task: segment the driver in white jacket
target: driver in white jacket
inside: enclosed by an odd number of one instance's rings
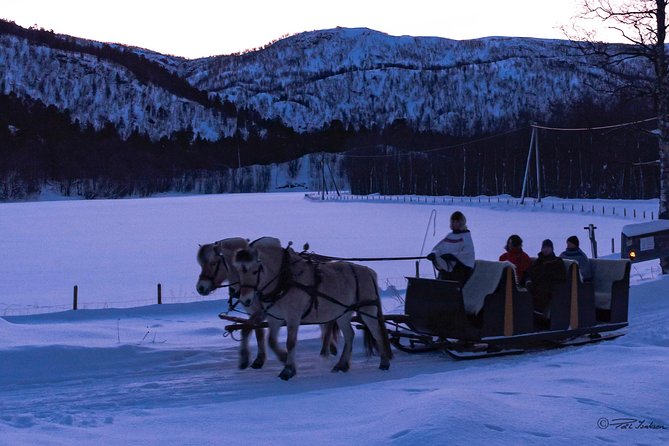
[[[439,279],[457,281],[463,284],[468,280],[474,268],[475,256],[474,248],[471,234],[466,224],[466,218],[460,211],[456,211],[451,215],[450,222],[450,227],[452,231],[441,241],[435,246],[427,258],[432,261],[439,272]]]

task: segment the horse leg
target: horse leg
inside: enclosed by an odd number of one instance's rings
[[[332,372],[338,372],[340,371],[345,372],[349,370],[354,335],[354,331],[351,325],[351,320],[352,314],[349,311],[337,319],[337,323],[344,336],[344,346],[339,360],[332,370]]]
[[[279,360],[285,364],[287,360],[287,355],[286,351],[282,349],[279,345],[278,340],[278,334],[281,327],[281,321],[272,318],[268,319],[269,331],[269,345],[273,352],[275,353]]]
[[[299,324],[300,320],[290,322],[286,321],[287,325],[287,360],[284,368],[279,375],[280,378],[284,380],[288,380],[296,375],[295,357]]]
[[[241,333],[240,352],[239,362],[238,366],[241,371],[247,368],[249,364],[249,359],[250,355],[249,350],[249,337],[251,329],[244,328]]]
[[[330,354],[336,356],[338,351],[337,344],[340,332],[339,325],[338,327],[337,321],[333,321],[328,324],[330,332],[330,341],[329,346]]]
[[[339,329],[335,321],[333,321],[328,323],[319,325],[321,329],[322,347],[320,352],[320,356],[327,357],[331,354],[335,356],[337,355],[337,345],[338,331]]]
[[[329,357],[329,347],[331,340],[331,335],[329,327],[329,324],[320,324],[321,333],[322,345],[320,352],[320,357]]]
[[[257,342],[257,346],[258,350],[256,358],[251,365],[252,369],[258,369],[262,368],[265,362],[266,358],[266,349],[265,334],[265,330],[261,328],[256,328],[255,333]]]

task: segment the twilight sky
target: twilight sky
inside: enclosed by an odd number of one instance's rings
[[[436,36],[461,40],[489,36],[513,36],[551,38],[565,38],[558,26],[570,24],[578,9],[579,0],[333,0],[326,1],[314,0],[110,0],[103,2],[96,0],[3,0],[0,16],[27,27],[34,24],[56,32],[100,41],[126,44],[191,58],[230,53],[261,46],[285,34],[337,27],[367,27],[393,35]],[[619,40],[615,34],[601,33],[601,40]]]

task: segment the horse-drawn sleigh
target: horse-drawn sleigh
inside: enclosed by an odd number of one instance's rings
[[[242,239],[226,239],[200,248],[198,260],[203,269],[196,289],[204,296],[227,282],[231,290],[230,304],[233,309],[237,299],[246,307],[250,316],[242,319],[222,312],[218,317],[233,323],[225,327],[228,332],[242,331],[240,368],[248,366],[248,336],[253,329],[257,332],[259,356],[252,366],[261,367],[265,359],[263,329],[270,328],[270,346],[286,366],[279,377],[286,380],[295,375],[294,352],[300,324],[321,324],[323,339],[322,356],[335,351],[337,329],[341,329],[346,339],[342,354],[333,371],[347,371],[349,366],[353,334],[351,322],[364,329],[369,352],[374,345],[381,356],[380,369],[387,369],[392,355],[389,344],[402,351],[412,353],[441,350],[457,360],[522,353],[531,350],[577,345],[613,339],[623,334],[627,324],[630,264],[627,260],[592,259],[593,279],[587,282],[581,280],[577,263],[566,261],[565,281],[554,284],[549,308],[542,314],[535,313],[530,293],[516,284],[513,267],[507,262],[477,261],[472,275],[463,287],[457,282],[423,278],[409,277],[403,314],[383,315],[375,272],[368,268],[342,259],[295,251],[290,246],[283,248],[277,239],[266,237],[250,243]],[[288,326],[287,351],[282,350],[277,343],[278,329],[284,325]]]

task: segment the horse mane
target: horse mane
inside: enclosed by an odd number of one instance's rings
[[[232,237],[230,238],[223,239],[215,242],[214,245],[217,246],[230,249],[237,249],[245,247],[248,245],[248,240],[240,237]]]
[[[243,249],[236,251],[236,252],[234,256],[234,261],[237,262],[249,262],[253,260],[253,257],[250,249]]]
[[[277,238],[269,236],[263,236],[249,243],[249,246],[255,247],[256,246],[268,246],[281,247],[281,241]]]
[[[196,257],[199,262],[204,262],[204,251],[210,246],[212,246],[210,244],[206,244],[204,245],[200,245],[197,253],[197,257]]]

